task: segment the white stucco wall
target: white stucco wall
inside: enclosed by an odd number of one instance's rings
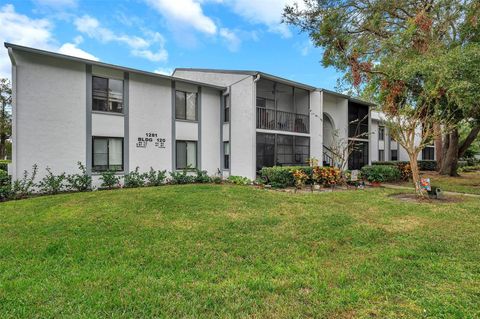
[[[180,78],[206,83],[214,85],[223,86],[229,86],[236,82],[251,76],[244,74],[231,73],[215,72],[209,72],[190,70],[175,70],[173,76]]]
[[[221,142],[220,139],[220,130],[224,127],[220,125],[221,96],[220,98],[220,91],[206,87],[202,88],[201,103],[201,152],[201,169],[207,171],[211,175],[215,175],[220,168],[221,170],[220,157]]]
[[[157,170],[165,170],[170,171],[172,168],[172,104],[171,81],[137,74],[130,74],[129,89],[129,129],[130,169],[133,170],[138,166],[141,172],[147,171],[152,167]],[[147,147],[137,147],[138,139],[147,138],[147,133],[153,133],[157,135],[152,142],[147,142]],[[155,145],[158,139],[165,139],[164,149],[160,144]]]
[[[323,111],[322,92],[318,91],[314,91],[310,93],[310,157],[319,160],[319,163],[322,163],[323,153],[323,121],[322,117]]]
[[[334,130],[338,130],[338,138],[342,139],[346,139],[348,136],[348,99],[340,97],[324,92],[323,93],[323,112],[328,114],[333,120]]]
[[[237,175],[244,176],[251,179],[255,179],[256,175],[256,131],[255,94],[253,77],[249,77],[231,86],[231,130],[230,134],[231,162],[231,175]]]
[[[100,113],[92,112],[92,136],[118,137],[124,137],[124,118],[123,114],[112,114]]]
[[[37,181],[43,177],[47,166],[56,174],[63,172],[70,173],[77,172],[77,161],[86,162],[86,74],[85,65],[81,63],[56,59],[32,53],[14,51],[17,66],[16,83],[15,128],[14,145],[16,156],[15,168],[12,175],[13,179],[19,178],[25,169],[31,172],[32,164],[38,164],[38,169]]]

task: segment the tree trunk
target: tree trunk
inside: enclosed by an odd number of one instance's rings
[[[459,143],[459,134],[458,129],[454,129],[447,135],[448,143],[444,143],[448,145],[448,146],[445,152],[444,151],[445,156],[443,158],[441,167],[439,171],[439,174],[443,175],[458,176],[457,169],[458,165]]]
[[[434,142],[435,150],[435,155],[437,163],[437,170],[439,170],[442,164],[443,156],[443,143],[440,124],[436,123],[433,127],[435,138]]]
[[[410,163],[412,173],[412,177],[415,188],[415,192],[417,196],[419,196],[423,197],[425,194],[420,185],[420,177],[418,165],[418,161],[417,160],[418,154],[408,152]]]

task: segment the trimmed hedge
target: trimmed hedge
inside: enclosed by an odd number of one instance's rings
[[[418,160],[418,165],[420,170],[425,171],[435,171],[437,166],[437,161],[433,160]],[[400,164],[409,164],[409,161],[378,161],[376,162],[372,162],[372,165],[380,165],[397,166]]]
[[[298,170],[302,171],[309,177],[306,182],[306,184],[313,184],[312,177],[313,170],[312,167],[306,166],[275,166],[273,167],[265,167],[260,170],[260,176],[268,182],[272,187],[281,188],[290,187],[295,185],[295,179],[293,173]]]
[[[401,172],[396,165],[373,165],[371,166],[366,166],[362,167],[361,172],[362,177],[370,182],[390,182],[399,181],[401,178]]]

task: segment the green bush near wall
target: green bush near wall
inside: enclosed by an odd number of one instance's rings
[[[361,172],[362,177],[370,182],[393,182],[401,180],[401,172],[397,166],[393,165],[372,165],[370,166],[366,166],[362,167]]]
[[[433,160],[419,160],[418,163],[419,169],[423,171],[435,171],[437,167],[437,161]],[[378,162],[373,162],[372,165],[382,165],[397,166],[401,164],[406,165],[404,164],[409,164],[409,161],[376,161]]]
[[[0,170],[7,171],[8,171],[8,164],[12,162],[11,161],[5,160],[0,160]]]
[[[295,180],[293,174],[294,171],[299,170],[303,171],[309,177],[305,184],[312,184],[312,167],[306,166],[275,166],[273,167],[265,167],[260,170],[260,176],[268,182],[272,187],[281,188],[290,187],[295,185]]]

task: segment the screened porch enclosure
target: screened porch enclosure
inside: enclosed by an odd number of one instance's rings
[[[257,93],[256,100],[256,105],[257,109],[256,113],[257,123],[256,127],[260,129],[275,130],[302,133],[309,133],[309,120],[310,98],[310,92],[307,90],[272,81],[265,79],[260,79],[257,83],[256,89]]]
[[[297,136],[278,134],[257,133],[257,141],[256,154],[257,158],[256,162],[257,170],[259,170],[263,167],[282,166],[300,166],[307,165],[310,153],[310,141],[309,137]]]

